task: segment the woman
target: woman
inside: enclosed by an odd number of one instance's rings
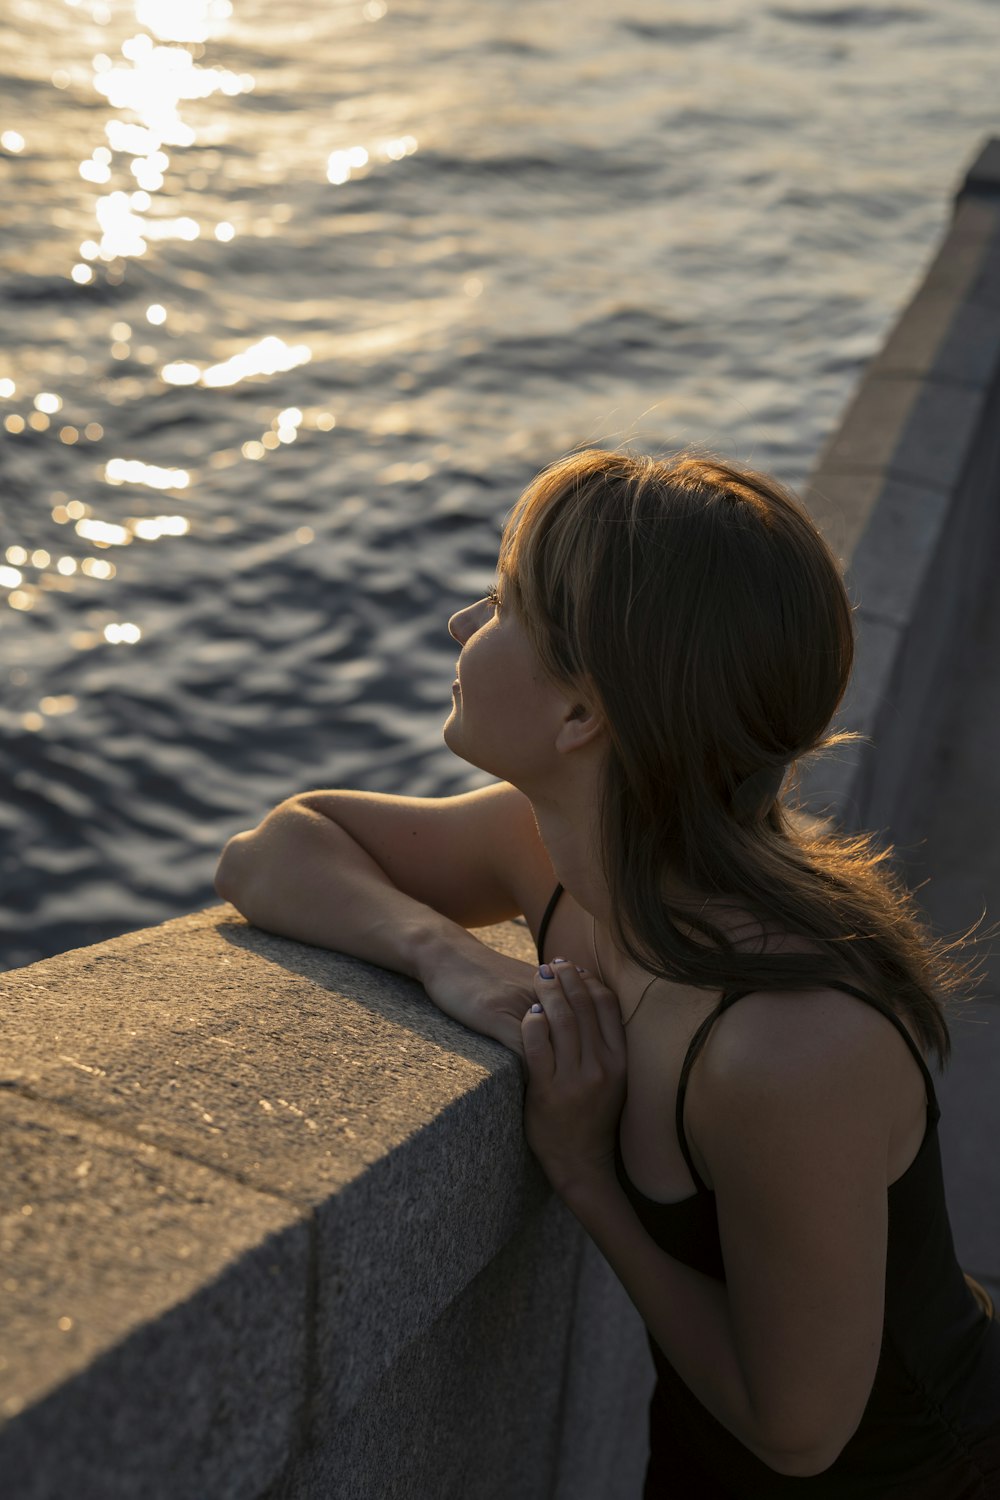
[[[722,462],[683,455],[670,462],[585,450],[543,471],[515,506],[501,544],[497,589],[450,620],[461,651],[445,743],[499,780],[485,791],[436,800],[324,791],[293,798],[225,847],[216,888],[258,925],[412,973],[448,1013],[518,1050],[526,1065],[526,1137],[552,1183],[616,1271],[646,1324],[658,1379],[651,1407],[646,1497],[894,1496],[926,1500],[1000,1496],[1000,1330],[985,1292],[964,1276],[955,1259],[941,1184],[935,1092],[926,1057],[948,1057],[942,1001],[968,974],[920,925],[908,896],[866,841],[810,830],[783,810],[779,788],[793,760],[846,736],[823,736],[847,686],[854,651],[850,607],[834,558],[799,503],[770,478]],[[538,973],[485,947],[464,930],[523,913],[538,938]]]

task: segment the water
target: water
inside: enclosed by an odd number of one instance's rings
[[[1,162],[4,211],[0,420],[5,419],[0,547],[3,965],[13,967],[211,902],[213,873],[222,843],[296,790],[338,785],[436,795],[485,781],[441,744],[455,656],[445,619],[491,580],[501,520],[536,469],[579,442],[666,450],[684,443],[707,445],[800,485],[868,359],[915,287],[950,215],[951,195],[984,136],[995,130],[999,19],[995,0],[844,5],[677,0],[368,1],[152,0],[9,1],[2,21]]]

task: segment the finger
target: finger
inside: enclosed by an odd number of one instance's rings
[[[587,969],[576,967],[576,974],[583,983],[593,1005],[595,1024],[603,1046],[611,1056],[620,1061],[626,1059],[627,1051],[625,1034],[618,997],[614,992]],[[567,976],[562,981],[564,989],[575,995],[579,995],[575,980]],[[579,1022],[585,1013],[582,1004],[576,1007]]]
[[[600,1062],[606,1049],[605,1040],[595,1007],[588,974],[580,972],[573,964],[553,965],[559,982],[568,1000],[577,1023],[580,1045],[580,1063]]]
[[[579,1029],[571,1006],[556,976],[558,969],[566,964],[565,959],[552,960],[551,965],[544,965],[536,972],[534,988],[538,1000],[543,1006],[552,1042],[555,1069],[578,1069],[580,1060],[580,1044]]]
[[[536,1011],[533,1006],[525,1012],[521,1022],[521,1037],[525,1060],[530,1076],[538,1081],[543,1083],[550,1080],[555,1070],[555,1065],[549,1027],[543,1010]]]

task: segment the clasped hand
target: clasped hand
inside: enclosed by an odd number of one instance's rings
[[[542,1012],[527,1011],[521,1021],[523,1053],[528,1076],[524,1108],[524,1127],[527,1141],[557,1193],[563,1196],[613,1174],[617,1129],[627,1093],[626,1040],[616,996],[593,975],[562,959],[534,974],[534,991]]]
[[[541,970],[495,951],[464,932],[458,945],[454,939],[431,951],[421,979],[432,1001],[453,1018],[500,1041],[521,1058],[526,1079],[524,1119],[525,1138],[556,1191],[563,1195],[613,1173],[616,1133],[626,1094],[626,1042],[616,995],[589,973],[561,959]],[[543,1007],[540,1013],[531,1012],[532,999]]]

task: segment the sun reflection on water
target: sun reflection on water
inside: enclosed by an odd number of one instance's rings
[[[129,460],[122,458],[113,458],[105,465],[105,478],[109,484],[118,485],[125,483],[143,485],[158,489],[175,489],[188,487],[191,478],[187,471],[178,469],[169,469],[144,463],[138,460]]]
[[[0,400],[10,403],[2,424],[28,462],[49,465],[64,489],[52,490],[47,507],[52,523],[70,532],[46,547],[11,542],[0,565],[0,601],[17,611],[42,615],[64,592],[86,594],[115,579],[119,570],[100,553],[141,543],[161,547],[190,534],[195,521],[180,514],[126,515],[114,509],[115,491],[135,491],[130,507],[140,511],[149,492],[184,492],[197,508],[200,475],[280,455],[306,435],[331,433],[338,417],[284,378],[314,359],[312,342],[254,329],[249,318],[217,328],[211,301],[191,292],[206,277],[208,264],[240,235],[261,239],[279,235],[295,216],[293,203],[254,198],[262,179],[279,178],[291,161],[275,149],[251,158],[251,187],[241,199],[233,187],[245,174],[243,141],[227,152],[241,102],[258,87],[253,74],[212,48],[231,31],[232,0],[135,0],[110,6],[103,0],[64,0],[80,24],[77,54],[54,57],[44,76],[64,95],[60,109],[77,107],[68,163],[75,197],[88,217],[74,224],[74,252],[59,268],[75,285],[66,312],[55,321],[55,343],[32,364],[0,378]],[[316,143],[295,162],[323,193],[403,161],[419,149],[416,135],[374,132],[363,144],[344,142],[342,124],[333,123],[334,139]],[[178,387],[225,391],[249,381],[284,385],[271,410],[221,444],[211,414],[194,423],[157,417],[157,401],[176,403]],[[74,651],[143,640],[142,622],[107,619],[110,611],[65,635]],[[26,127],[0,132],[0,148],[8,157],[41,160],[50,147]],[[133,444],[116,410],[138,403],[150,419],[139,429],[155,435],[146,454],[123,456]],[[77,706],[71,695],[41,699],[21,721],[32,728]],[[348,24],[378,22],[388,13],[384,0],[367,0]],[[145,258],[140,290],[131,296],[129,262]],[[111,441],[118,452],[88,461],[88,445]],[[112,413],[94,421],[94,396]],[[192,334],[205,337],[200,348],[179,342]],[[403,476],[400,465],[385,470],[389,483]],[[233,531],[242,525],[238,514],[225,520]],[[107,28],[96,45],[93,27]],[[211,512],[199,525],[212,531]],[[299,527],[300,543],[313,531]]]
[[[163,367],[160,372],[161,377],[167,384],[181,386],[199,383],[207,387],[228,387],[252,376],[284,373],[311,360],[312,352],[308,345],[302,344],[290,346],[280,337],[271,335],[266,337],[225,361],[204,368],[191,361],[174,361]]]
[[[175,238],[194,240],[201,234],[200,225],[189,216],[154,216],[154,196],[164,187],[172,159],[164,146],[183,150],[196,144],[196,129],[181,116],[181,105],[220,93],[228,98],[253,91],[256,82],[250,73],[237,74],[222,66],[201,66],[187,45],[158,45],[147,31],[128,38],[121,44],[119,62],[102,52],[92,58],[93,87],[111,106],[132,118],[112,118],[104,124],[106,143],[96,146],[78,168],[84,180],[102,186],[111,182],[116,170],[115,156],[130,158],[127,169],[138,190],[119,188],[98,197],[94,211],[102,236],[81,243],[82,262],[70,272],[83,285],[93,278],[85,274],[87,261],[137,257],[147,253],[148,241]],[[162,40],[200,44],[232,15],[230,0],[191,0],[187,4],[172,0],[136,0],[136,19]]]
[[[131,622],[115,622],[107,625],[103,632],[105,640],[113,644],[136,644],[141,638],[142,632],[139,626]]]
[[[327,159],[327,179],[331,184],[340,185],[355,177],[366,175],[372,164],[373,156],[384,162],[399,161],[417,151],[418,145],[417,139],[410,134],[399,138],[383,141],[373,148],[373,155],[365,147],[355,146],[333,151]]]
[[[132,542],[132,533],[124,526],[91,518],[86,518],[76,522],[75,533],[85,540],[104,546],[127,545]]]
[[[136,0],[135,9],[137,22],[162,39],[180,42],[203,43],[223,29],[222,24],[233,15],[231,0]]]

